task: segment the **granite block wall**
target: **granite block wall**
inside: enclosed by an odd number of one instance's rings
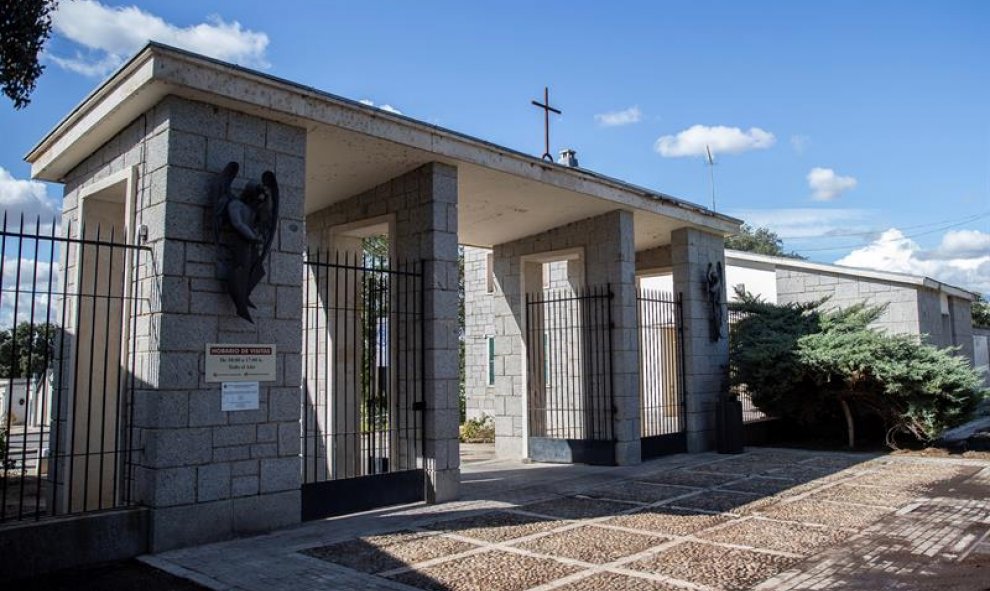
[[[303,209],[305,130],[202,103],[169,96],[67,175],[64,219],[78,217],[78,195],[83,188],[127,167],[136,167],[137,185],[135,227],[146,226],[149,254],[134,271],[137,288],[133,415],[136,454],[133,475],[134,499],[151,508],[151,550],[156,551],[227,538],[239,533],[263,531],[299,521],[299,447],[302,253],[304,242]],[[231,159],[242,164],[235,191],[267,169],[276,173],[281,191],[281,223],[266,275],[251,297],[257,305],[254,325],[237,317],[220,281],[215,278],[210,183],[214,175]],[[220,412],[220,385],[204,382],[205,344],[212,342],[275,343],[278,351],[276,382],[262,384],[258,411]]]

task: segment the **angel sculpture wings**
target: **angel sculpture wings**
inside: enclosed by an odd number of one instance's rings
[[[212,194],[214,205],[214,235],[218,256],[218,277],[225,280],[228,293],[235,304],[238,316],[253,323],[250,310],[256,306],[250,301],[250,294],[265,275],[264,262],[270,251],[277,227],[279,211],[279,190],[274,173],[266,171],[262,174],[260,183],[248,182],[237,196],[230,188],[239,170],[237,162],[229,162],[215,179]],[[225,253],[221,246],[226,246]]]

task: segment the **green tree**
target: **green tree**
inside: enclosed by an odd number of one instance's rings
[[[804,258],[795,252],[786,252],[783,248],[783,242],[776,233],[766,227],[759,227],[755,228],[745,223],[741,228],[740,234],[727,238],[725,242],[725,248],[735,250],[750,252],[757,254],[803,259]]]
[[[990,328],[990,305],[982,295],[977,295],[977,296],[972,305],[972,324],[975,326]]]
[[[52,26],[52,16],[57,6],[57,0],[0,0],[0,86],[3,92],[13,103],[15,109],[25,108],[30,102],[30,97],[44,68],[39,62],[39,55],[51,34]]]
[[[981,377],[951,348],[941,349],[921,343],[911,335],[891,335],[869,327],[880,315],[884,308],[862,304],[839,310],[822,311],[824,300],[807,304],[773,305],[747,294],[740,294],[740,302],[731,305],[743,314],[730,335],[730,373],[733,385],[749,392],[755,405],[765,412],[807,426],[819,426],[836,421],[845,423],[849,447],[856,441],[855,415],[877,416],[886,427],[885,440],[893,448],[897,437],[906,435],[925,443],[935,440],[943,430],[964,421],[986,394],[981,388]]]
[[[9,329],[0,331],[0,378],[11,378],[34,377],[40,376],[46,371],[54,356],[54,348],[59,328],[55,324],[33,324],[25,321],[18,324],[13,331]]]

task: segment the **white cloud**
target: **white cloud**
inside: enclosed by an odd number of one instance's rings
[[[52,61],[62,67],[87,76],[103,76],[123,63],[125,59],[145,45],[149,40],[156,41],[219,59],[250,67],[265,68],[269,66],[265,54],[269,41],[267,34],[246,29],[237,21],[228,22],[217,16],[209,16],[205,22],[185,27],[176,26],[153,14],[142,10],[136,6],[111,7],[94,0],[75,0],[60,3],[53,19],[54,29],[60,35],[84,47],[87,52],[77,51],[74,57],[51,56]]]
[[[358,101],[362,104],[380,109],[384,111],[400,115],[402,114],[402,112],[389,104],[377,104],[370,99],[365,98]]]
[[[60,212],[60,204],[58,199],[48,195],[46,184],[30,180],[16,179],[4,168],[0,166],[0,207],[7,217],[8,227],[19,222],[20,215],[24,216],[25,222],[33,228],[36,220],[40,217],[42,223],[49,224]]]
[[[736,127],[695,125],[674,135],[661,136],[656,142],[653,149],[665,157],[704,156],[708,147],[716,154],[733,154],[753,150],[770,148],[777,141],[773,134],[762,129],[754,127],[746,131]]]
[[[792,148],[797,154],[803,154],[805,150],[810,142],[810,138],[805,135],[801,135],[792,135],[789,140]]]
[[[609,127],[622,126],[637,123],[641,121],[642,113],[638,106],[633,106],[623,110],[608,112],[594,115],[595,120],[602,126]]]
[[[819,201],[829,201],[834,199],[844,192],[857,186],[857,181],[854,177],[837,175],[834,170],[826,168],[816,167],[811,170],[807,175],[807,179],[809,186],[813,191],[812,198]]]
[[[883,233],[878,239],[838,260],[835,264],[927,276],[943,282],[990,295],[990,234],[973,230],[949,231],[944,235],[940,244],[934,249],[926,251],[896,228],[891,228]]]
[[[848,208],[831,209],[813,208],[784,208],[782,209],[746,209],[730,211],[729,215],[736,217],[755,227],[768,227],[782,237],[795,239],[804,238],[822,238],[854,232],[870,232],[869,220],[874,214],[872,210]]]

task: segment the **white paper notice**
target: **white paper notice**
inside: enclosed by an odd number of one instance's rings
[[[259,382],[224,382],[222,385],[222,392],[221,411],[234,411],[255,410],[259,408]]]

